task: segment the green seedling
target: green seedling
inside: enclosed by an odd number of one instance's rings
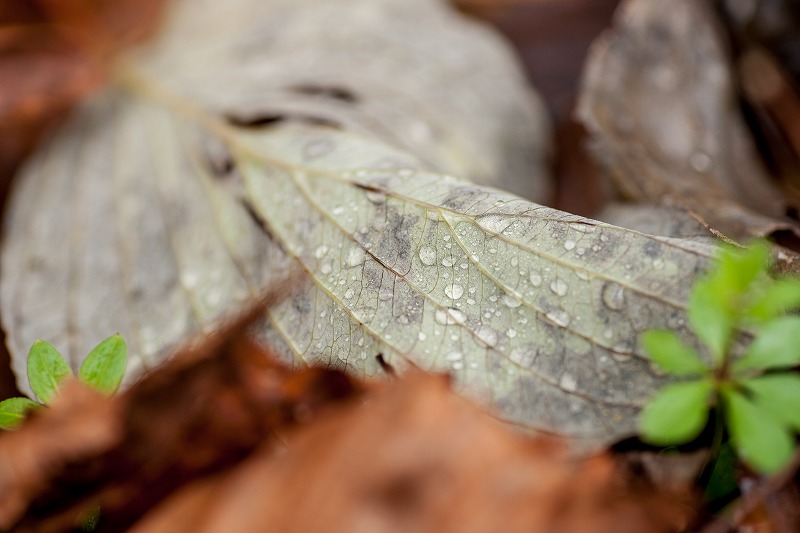
[[[51,403],[58,393],[61,380],[74,375],[66,361],[56,348],[46,341],[36,340],[30,348],[27,363],[28,380],[32,390],[41,403],[23,397],[14,397],[0,402],[0,429],[13,429],[21,423],[29,411]],[[119,334],[115,334],[99,343],[87,356],[80,367],[77,378],[91,387],[106,395],[111,395],[117,391],[124,375],[127,359],[126,343]]]
[[[666,372],[681,379],[659,390],[642,411],[640,419],[640,436],[645,442],[667,446],[694,441],[708,424],[709,413],[713,407],[720,416],[715,428],[721,436],[723,420],[732,447],[744,463],[760,473],[774,473],[788,464],[795,449],[795,433],[800,432],[800,373],[792,371],[800,362],[800,316],[786,314],[800,305],[800,279],[773,279],[768,275],[770,248],[766,242],[757,242],[744,249],[724,247],[711,271],[696,283],[690,296],[688,310],[689,325],[709,356],[706,360],[672,330],[649,330],[642,334],[640,341],[654,363]],[[745,339],[749,335],[755,336],[740,354],[731,352],[737,338]]]

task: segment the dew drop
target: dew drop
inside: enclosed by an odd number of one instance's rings
[[[459,299],[464,294],[464,290],[462,286],[458,284],[454,283],[446,286],[444,291],[446,295],[454,300]]]
[[[507,330],[506,335],[510,338],[512,338],[516,337],[517,333],[517,332],[515,329],[511,328]]]
[[[550,312],[546,314],[546,317],[551,320],[556,324],[563,327],[567,327],[570,323],[571,318],[567,312],[563,310],[556,310]]]
[[[622,286],[614,282],[606,282],[603,287],[602,292],[602,299],[604,303],[609,309],[617,311],[623,309],[625,302],[624,290]]]
[[[455,351],[457,352],[452,352],[447,354],[446,356],[446,360],[451,361],[459,361],[463,359],[463,354],[460,352]]]
[[[438,309],[435,314],[435,321],[440,324],[444,325],[453,324],[463,324],[466,318],[465,314],[460,310],[452,308],[446,309]]]
[[[423,246],[419,251],[419,256],[420,260],[424,265],[431,266],[435,264],[436,260],[436,252],[432,247],[428,246]]]
[[[509,227],[510,223],[506,217],[495,215],[486,215],[488,216],[481,217],[478,222],[485,229],[494,233],[501,233]]]
[[[531,346],[520,348],[514,348],[509,355],[509,358],[514,362],[524,367],[530,367],[537,355],[536,348]]]
[[[507,307],[511,308],[515,308],[519,307],[522,303],[520,299],[515,296],[510,294],[503,295],[503,302]]]
[[[574,241],[570,240],[566,240],[564,243],[564,248],[569,251],[575,248],[576,244]]]
[[[447,256],[448,257],[443,258],[441,264],[446,267],[452,267],[454,263],[454,262],[451,257]]]
[[[182,284],[188,288],[191,288],[197,285],[200,280],[200,276],[194,272],[186,272],[182,274],[181,279]]]
[[[419,333],[418,331],[418,340],[421,341],[425,341],[427,337],[427,336],[424,332],[420,331]]]
[[[477,337],[482,341],[489,347],[496,347],[498,340],[497,332],[493,329],[487,326],[482,326],[476,333]]]
[[[712,166],[713,162],[710,156],[702,152],[698,151],[693,153],[690,157],[689,162],[693,169],[699,172],[706,172],[710,170]]]
[[[386,196],[383,192],[369,190],[365,194],[366,198],[373,204],[383,204],[386,200]]]
[[[354,293],[353,289],[348,289],[345,293],[344,297],[349,300],[349,299],[353,298],[354,294]]]
[[[658,258],[654,259],[652,264],[653,268],[659,270],[663,268],[664,266],[664,262],[662,259]]]
[[[453,370],[459,370],[463,368],[463,362],[461,361],[453,361],[451,366]]]
[[[577,382],[575,377],[568,373],[564,373],[561,377],[559,382],[559,386],[564,390],[568,392],[574,392],[577,386]]]
[[[319,259],[323,257],[328,251],[328,247],[325,245],[321,245],[315,249],[315,257]]]
[[[333,208],[332,213],[334,215],[339,215],[343,213],[344,211],[344,207],[340,206],[336,206],[338,207]]]
[[[564,296],[568,292],[568,287],[567,283],[560,279],[556,279],[550,283],[549,287],[552,292],[559,296]]]
[[[327,139],[319,139],[309,142],[304,148],[304,155],[307,160],[313,160],[327,155],[334,150],[335,146],[333,142]]]
[[[542,276],[539,273],[535,272],[531,272],[530,277],[530,279],[529,277],[531,283],[534,287],[538,287],[542,285],[543,280]]]
[[[360,265],[364,263],[366,258],[366,254],[364,250],[359,246],[355,246],[349,249],[346,259],[345,257],[345,263],[348,267],[352,268]]]
[[[321,265],[320,270],[322,274],[327,274],[331,273],[332,269],[331,263],[327,262]]]

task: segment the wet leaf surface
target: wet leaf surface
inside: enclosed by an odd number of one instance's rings
[[[452,371],[461,389],[497,408],[500,416],[524,426],[563,433],[594,447],[633,433],[636,411],[666,379],[654,370],[638,345],[638,333],[650,327],[673,328],[685,335],[685,300],[692,281],[708,264],[708,250],[699,245],[652,237],[553,210],[514,196],[438,173],[418,156],[364,135],[294,119],[263,124],[242,119],[264,74],[232,66],[237,82],[218,92],[221,63],[195,61],[186,66],[186,49],[168,41],[122,75],[120,86],[89,102],[61,134],[31,162],[12,201],[4,253],[3,311],[10,329],[16,369],[22,363],[20,348],[42,332],[67,351],[75,368],[89,348],[114,330],[130,341],[130,376],[164,358],[171,346],[193,332],[208,330],[219,313],[252,298],[277,275],[292,269],[306,274],[307,280],[291,299],[269,311],[263,335],[295,365],[319,362],[365,376],[379,375],[376,353],[401,370],[411,361],[426,368]],[[213,21],[218,32],[226,31],[226,19]],[[469,161],[479,156],[469,151],[456,152]],[[212,60],[225,55],[217,49],[207,51]],[[188,36],[177,29],[183,47]]]

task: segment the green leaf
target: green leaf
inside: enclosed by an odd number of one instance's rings
[[[738,481],[736,473],[737,460],[736,453],[729,442],[724,442],[720,447],[719,451],[713,459],[714,463],[712,471],[705,489],[706,500],[713,503],[718,500],[722,500],[729,501],[738,491]]]
[[[768,284],[760,294],[759,294],[746,312],[747,317],[760,322],[774,318],[800,306],[800,280],[794,279],[780,279]]]
[[[734,330],[735,320],[735,315],[727,301],[727,288],[720,285],[719,279],[712,277],[706,277],[696,283],[690,296],[688,312],[689,320],[697,336],[708,348],[716,364],[720,364],[723,359]]]
[[[794,373],[783,373],[761,376],[741,381],[741,384],[753,393],[755,403],[764,410],[770,412],[775,418],[795,431],[800,433],[800,374]]]
[[[794,316],[786,316],[769,322],[761,328],[758,335],[749,346],[741,359],[735,362],[732,368],[734,372],[739,372],[754,369],[768,369],[792,367],[800,363],[800,317]]]
[[[18,426],[24,419],[28,411],[40,407],[40,404],[27,398],[19,397],[13,397],[0,402],[0,429],[12,429]]]
[[[33,391],[40,400],[46,404],[50,402],[57,392],[60,380],[73,374],[66,360],[61,355],[50,343],[40,340],[36,340],[31,347],[28,355],[27,366],[28,380]]]
[[[677,383],[665,386],[653,397],[643,410],[640,416],[639,430],[641,439],[652,444],[664,446],[682,444],[688,442],[697,437],[707,423],[709,404],[709,397],[713,387],[711,381],[706,379]]]
[[[769,265],[770,253],[770,244],[763,240],[755,240],[743,249],[730,246],[723,246],[718,261],[717,270],[721,285],[729,288],[732,294],[744,294],[751,285],[757,280],[760,275],[766,274]]]
[[[118,333],[107,338],[97,345],[88,355],[80,367],[79,378],[100,392],[107,394],[113,394],[119,387],[124,375],[127,361],[127,350],[125,341]]]
[[[764,410],[738,392],[730,388],[723,388],[722,393],[725,403],[725,416],[733,446],[743,461],[758,472],[769,474],[774,473],[788,464],[794,452],[795,441],[788,429],[768,412]]]
[[[651,359],[667,372],[676,375],[702,374],[708,372],[708,367],[704,364],[695,350],[685,344],[674,332],[666,330],[648,330],[640,336],[641,342]]]

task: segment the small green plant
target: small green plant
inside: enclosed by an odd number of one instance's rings
[[[69,365],[60,353],[48,341],[36,340],[30,348],[27,361],[27,369],[28,379],[32,390],[42,403],[21,397],[10,398],[0,402],[0,429],[12,429],[21,423],[29,411],[51,403],[58,392],[60,382],[65,378],[73,375]],[[126,343],[119,334],[115,334],[99,343],[86,357],[79,370],[78,379],[95,389],[105,394],[112,395],[118,388],[124,375],[127,359]]]
[[[656,445],[678,445],[694,440],[708,424],[709,412],[713,406],[717,415],[715,428],[721,444],[724,421],[731,445],[743,462],[758,472],[773,473],[789,463],[795,447],[795,433],[800,432],[800,373],[791,370],[800,363],[800,316],[786,315],[787,311],[800,306],[800,279],[773,279],[768,275],[770,248],[767,243],[759,241],[744,249],[725,246],[721,251],[713,269],[696,283],[690,296],[688,310],[689,324],[707,352],[709,363],[674,332],[665,330],[648,330],[641,336],[640,341],[652,360],[667,373],[683,378],[679,382],[665,386],[652,398],[641,413],[640,434],[642,439]],[[731,351],[737,335],[756,335],[740,355]]]

